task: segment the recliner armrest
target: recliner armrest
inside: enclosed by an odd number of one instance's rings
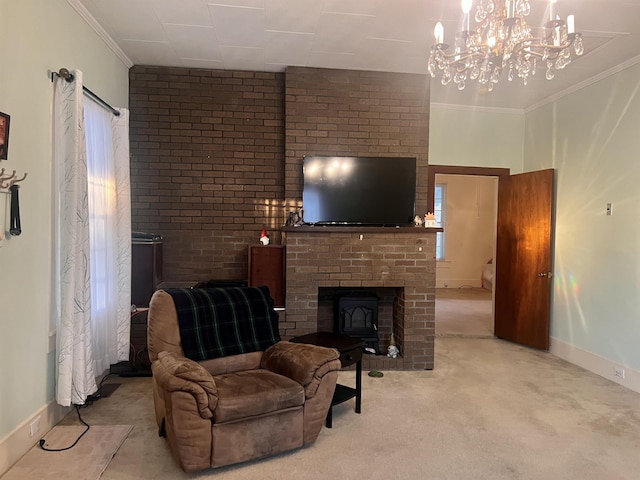
[[[320,379],[327,373],[341,369],[338,350],[330,348],[307,344],[293,343],[286,341],[281,341],[266,349],[261,362],[261,367],[292,379],[304,386],[306,397],[310,399],[314,394]]]
[[[152,370],[157,386],[163,390],[169,392],[182,391],[192,394],[195,398],[200,416],[206,419],[211,419],[218,402],[217,389],[213,378],[206,369],[197,363],[185,357],[179,356],[174,353],[164,351],[159,353],[156,361],[152,363]]]

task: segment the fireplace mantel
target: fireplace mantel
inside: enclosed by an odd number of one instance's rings
[[[302,225],[298,226],[283,226],[281,232],[332,233],[397,233],[416,234],[435,233],[444,231],[442,227],[392,227],[370,226],[344,225],[324,225],[320,226],[310,225]]]

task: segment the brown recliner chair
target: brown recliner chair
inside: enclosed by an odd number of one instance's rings
[[[322,427],[334,393],[340,364],[338,352],[334,349],[280,341],[277,324],[278,315],[273,308],[273,302],[266,287],[158,290],[152,297],[148,314],[148,350],[152,365],[155,412],[160,434],[166,436],[170,449],[181,468],[188,472],[227,465],[267,456],[297,448],[315,441]]]

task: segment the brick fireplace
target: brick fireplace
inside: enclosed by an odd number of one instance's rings
[[[328,329],[328,324],[319,321],[318,310],[320,289],[353,288],[370,288],[374,291],[393,292],[389,327],[381,326],[381,350],[387,350],[389,334],[393,332],[400,350],[400,357],[393,359],[385,356],[365,355],[363,369],[408,370],[432,369],[434,364],[435,304],[435,229],[416,228],[332,227],[302,227],[283,228],[283,238],[286,245],[286,320],[280,324],[281,332],[285,338]]]

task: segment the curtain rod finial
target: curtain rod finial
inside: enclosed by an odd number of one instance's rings
[[[74,75],[66,68],[61,68],[58,72],[59,76],[64,79],[68,82],[72,82],[74,79]]]

